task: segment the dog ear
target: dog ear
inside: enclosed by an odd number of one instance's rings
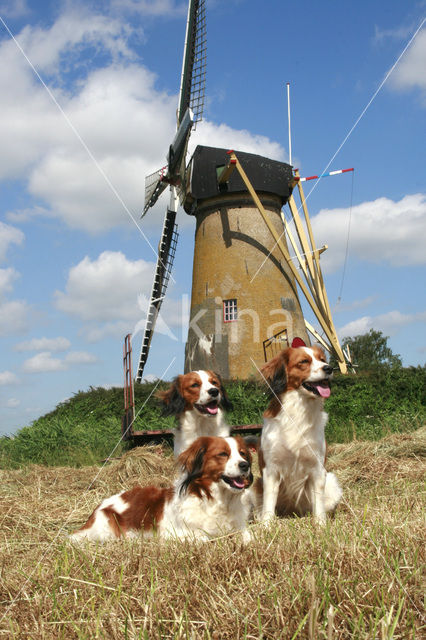
[[[202,475],[203,471],[204,457],[208,447],[208,437],[200,437],[191,444],[190,447],[180,454],[178,458],[178,461],[186,473],[186,475],[180,487],[179,493],[182,494],[186,492],[191,484],[198,480]],[[199,487],[195,487],[195,493],[201,497],[201,492]]]
[[[215,374],[219,381],[220,385],[221,400],[220,405],[225,411],[232,411],[233,407],[232,402],[230,401],[226,391],[224,387],[222,379],[220,375],[216,373]]]
[[[169,389],[164,391],[160,391],[155,394],[162,402],[163,406],[162,413],[163,416],[178,415],[184,411],[185,405],[185,400],[180,392],[180,376],[177,376]]]
[[[276,356],[265,364],[260,371],[267,382],[272,396],[277,396],[286,390],[287,381],[286,366],[288,362],[288,349],[285,349]]]
[[[243,436],[243,439],[250,454],[253,452],[258,452],[260,447],[260,436],[259,436],[251,434],[249,435]]]
[[[237,442],[238,446],[243,448],[245,450],[250,467],[250,473],[247,479],[246,489],[247,488],[252,485],[254,478],[252,471],[252,461],[253,463],[252,455],[252,451],[255,450],[257,451],[260,444],[260,438],[256,436],[250,435],[248,436],[234,436]]]

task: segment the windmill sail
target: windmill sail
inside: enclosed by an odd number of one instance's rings
[[[180,195],[184,192],[186,165],[185,161],[190,134],[197,122],[201,120],[204,106],[206,66],[206,35],[205,0],[189,0],[185,42],[177,116],[177,133],[169,148],[167,159],[168,165],[145,179],[145,203],[142,216],[153,206],[167,186],[170,185],[170,202],[166,214],[160,243],[154,280],[142,344],[136,381],[141,382],[144,368],[146,363],[157,317],[167,288],[176,248],[177,237],[177,228],[175,220]]]
[[[143,371],[146,363],[156,321],[158,315],[165,295],[173,264],[178,236],[177,229],[175,222],[176,212],[172,211],[168,209],[164,221],[163,228],[158,250],[158,256],[155,273],[142,343],[136,380],[138,382],[142,382]]]
[[[206,33],[205,0],[191,0],[189,4],[187,28],[180,92],[180,98],[178,110],[178,122],[180,123],[188,107],[193,111],[194,117],[194,125],[202,119],[204,104],[206,72]]]
[[[145,177],[145,200],[142,218],[151,206],[152,207],[169,184],[164,179],[168,171],[167,164],[166,166]]]

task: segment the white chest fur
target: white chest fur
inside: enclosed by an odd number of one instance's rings
[[[170,537],[186,537],[198,539],[207,539],[225,534],[233,531],[244,530],[248,518],[250,506],[248,496],[239,494],[233,494],[214,483],[211,490],[213,499],[202,498],[192,495],[180,496],[178,491],[172,501],[166,505],[160,527],[161,536]]]

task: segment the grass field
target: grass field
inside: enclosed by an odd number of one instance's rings
[[[376,442],[356,441],[331,446],[328,467],[337,474],[344,488],[344,499],[335,516],[322,530],[314,526],[310,518],[279,520],[267,529],[258,524],[252,525],[255,540],[244,548],[237,536],[228,536],[200,545],[144,539],[76,548],[66,543],[66,533],[79,526],[102,498],[137,483],[167,485],[173,476],[173,462],[167,450],[139,448],[106,465],[79,468],[27,466],[20,469],[0,471],[1,516],[0,539],[0,637],[40,639],[200,639],[211,640],[302,638],[392,639],[425,638],[424,597],[424,481],[426,446],[426,427],[410,433],[392,435]]]

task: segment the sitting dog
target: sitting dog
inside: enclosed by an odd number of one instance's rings
[[[243,439],[239,437],[212,437],[207,436],[196,439],[179,457],[182,472],[173,487],[160,489],[152,486],[142,488],[138,486],[104,500],[93,512],[85,524],[69,537],[74,543],[84,540],[103,541],[125,537],[133,537],[140,531],[150,535],[154,530],[162,537],[191,538],[195,540],[205,540],[232,532],[241,531],[245,542],[251,538],[246,527],[251,505],[246,490],[252,484],[251,455]]]
[[[323,350],[319,347],[307,348],[301,339],[295,339],[294,346],[285,349],[263,366],[261,372],[270,386],[273,395],[264,416],[264,423],[260,442],[259,463],[263,477],[258,479],[253,488],[256,510],[261,512],[263,521],[269,521],[275,514],[281,516],[293,514],[302,515],[312,511],[316,523],[325,523],[326,512],[334,511],[343,493],[334,474],[326,472],[324,467],[326,446],[324,430],[328,417],[323,408],[325,398],[330,397],[330,381],[333,371],[331,366],[327,364]]]
[[[191,372],[177,377],[169,389],[165,391],[159,391],[156,395],[163,402],[163,416],[174,415],[178,418],[179,425],[174,431],[174,453],[176,457],[200,436],[215,436],[226,437],[230,435],[230,428],[224,420],[224,411],[229,410],[233,407],[228,398],[219,375],[211,371],[200,371]]]

